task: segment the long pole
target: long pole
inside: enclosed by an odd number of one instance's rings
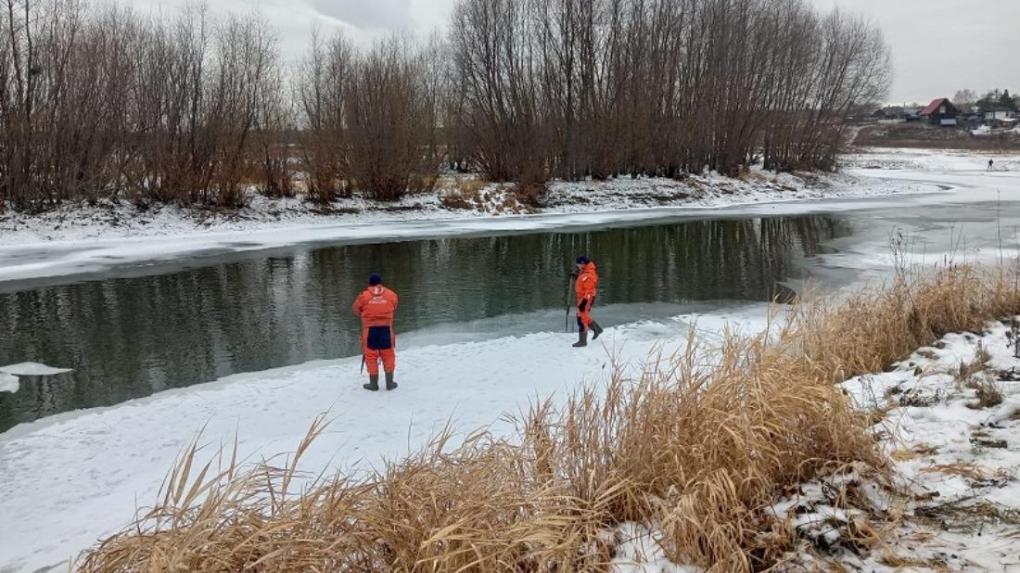
[[[565,318],[565,332],[571,332],[569,317],[570,319],[570,309],[571,305],[570,300],[571,289],[571,285],[573,278],[572,274],[568,273],[567,287],[566,291],[565,304],[566,309]]]

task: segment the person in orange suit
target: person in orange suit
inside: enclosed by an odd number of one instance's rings
[[[396,342],[393,326],[393,322],[399,299],[396,293],[383,285],[380,275],[373,273],[369,278],[369,286],[357,297],[352,306],[353,311],[362,321],[362,334],[361,338],[364,360],[369,373],[369,383],[362,386],[367,390],[379,391],[379,360],[383,363],[387,390],[394,390],[397,386],[394,377],[396,358],[395,348]]]
[[[577,302],[577,320],[579,335],[579,341],[572,346],[576,347],[587,347],[588,333],[590,329],[594,334],[592,340],[597,339],[603,331],[599,324],[591,318],[591,310],[597,295],[598,277],[595,263],[585,256],[581,256],[576,259],[575,291]]]

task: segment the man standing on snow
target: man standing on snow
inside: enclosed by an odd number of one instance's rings
[[[393,331],[393,322],[399,299],[395,292],[383,286],[380,275],[373,273],[369,278],[369,286],[357,297],[352,306],[353,312],[360,317],[362,324],[362,336],[363,360],[367,364],[370,383],[362,385],[366,390],[378,391],[379,371],[378,361],[382,360],[385,374],[387,391],[395,389],[398,385],[394,382],[395,360],[395,335]]]
[[[577,321],[579,332],[579,341],[573,345],[575,348],[587,346],[588,330],[591,329],[594,333],[593,340],[597,339],[601,334],[603,330],[591,317],[591,309],[597,294],[598,276],[594,262],[585,256],[581,256],[576,259],[575,284],[575,291],[577,302]]]

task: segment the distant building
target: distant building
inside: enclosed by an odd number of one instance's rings
[[[885,106],[887,107],[880,108],[874,111],[873,116],[876,119],[902,119],[903,113],[903,107],[899,106]]]
[[[993,127],[1011,127],[1017,123],[1017,112],[1009,107],[996,103],[986,104],[981,105],[979,112],[983,124]]]
[[[919,113],[922,108],[895,105],[891,105],[875,110],[872,115],[872,119],[884,123],[897,123],[905,121],[915,121],[919,119]]]
[[[957,126],[960,110],[947,98],[939,98],[934,100],[919,113],[920,119],[924,120],[936,125],[947,126]]]
[[[876,110],[872,115],[872,119],[879,122],[884,122],[888,123],[893,122],[900,122],[905,120],[904,108],[901,106],[887,106]]]
[[[979,109],[975,106],[969,106],[962,111],[958,117],[959,124],[968,128],[969,129],[974,129],[983,124],[983,118]]]

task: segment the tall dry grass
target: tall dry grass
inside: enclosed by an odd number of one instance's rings
[[[1015,276],[1003,270],[986,272],[955,265],[913,282],[902,277],[889,287],[861,292],[835,305],[819,301],[797,303],[768,333],[750,337],[727,335],[707,366],[693,340],[685,352],[651,365],[633,379],[615,375],[603,387],[582,389],[562,408],[539,402],[519,422],[519,434],[503,440],[480,432],[453,448],[443,434],[430,447],[368,478],[321,477],[294,493],[298,459],[323,427],[318,421],[286,467],[262,465],[241,471],[234,456],[217,461],[222,468],[194,467],[194,447],[176,466],[156,507],[127,530],[102,542],[79,561],[80,571],[509,571],[552,572],[605,570],[615,551],[605,529],[630,519],[658,525],[662,545],[673,560],[701,564],[713,572],[767,570],[793,540],[762,511],[782,491],[825,470],[857,461],[882,469],[884,464],[865,417],[856,413],[833,381],[880,369],[948,331],[979,329],[986,320],[1020,312]]]
[[[1013,315],[1018,309],[1017,294],[1020,288],[1020,260],[992,268],[951,264],[926,275],[921,271],[900,271],[891,285],[885,288],[865,290],[846,299],[836,307],[819,300],[794,306],[789,339],[798,343],[816,376],[838,382],[849,377],[886,368],[890,362],[950,332],[980,331],[988,320]]]

